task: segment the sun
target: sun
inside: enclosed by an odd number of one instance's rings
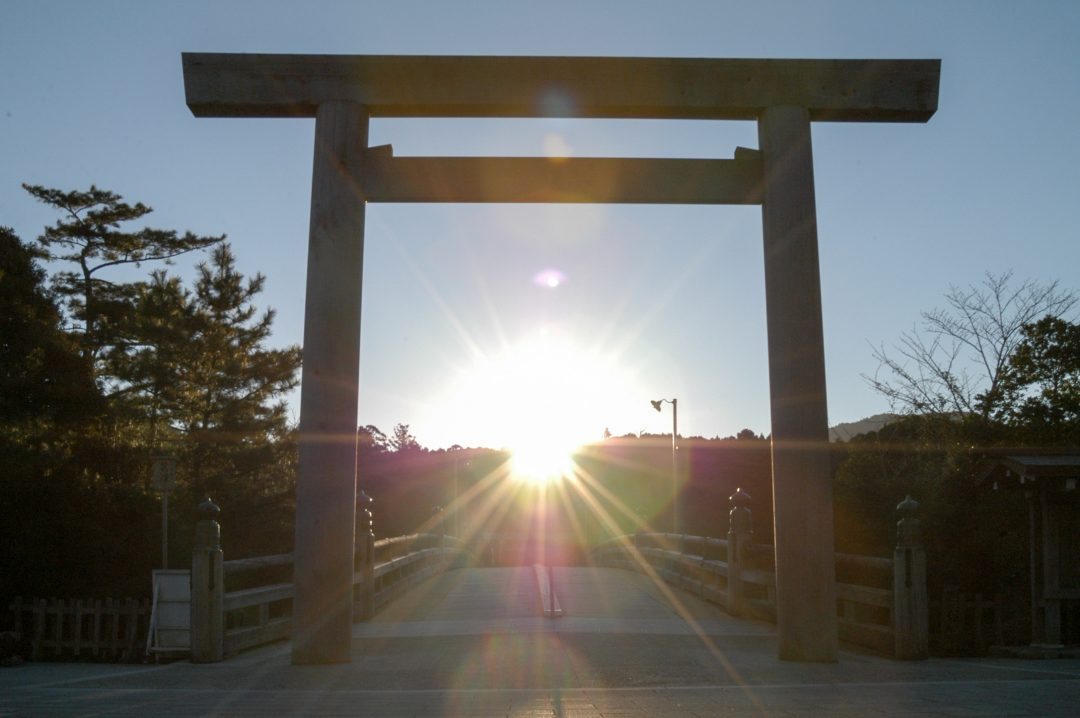
[[[571,474],[573,470],[573,453],[577,446],[568,447],[558,442],[548,442],[542,437],[538,440],[528,440],[516,445],[507,447],[511,453],[511,476],[526,483],[541,486],[556,482]]]
[[[494,355],[478,357],[473,366],[457,375],[447,401],[439,402],[453,412],[444,419],[458,435],[478,436],[484,444],[505,449],[512,455],[511,473],[517,479],[539,485],[549,483],[573,472],[572,455],[584,444],[601,439],[606,428],[633,414],[642,394],[634,388],[633,374],[613,356],[588,348],[551,329],[543,330]]]

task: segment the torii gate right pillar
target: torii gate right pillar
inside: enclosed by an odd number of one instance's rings
[[[780,659],[802,661],[836,661],[838,644],[836,609],[831,472],[828,457],[828,429],[821,301],[809,111],[796,105],[765,108],[758,118],[760,149],[762,153],[764,183],[762,201],[772,436],[773,492],[777,618]]]

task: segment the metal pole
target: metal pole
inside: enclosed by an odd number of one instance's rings
[[[168,569],[168,500],[169,492],[167,488],[162,495],[162,569]]]
[[[162,493],[162,569],[168,569],[168,495],[175,482],[175,458],[167,455],[152,456],[151,477],[153,487]]]
[[[459,460],[455,455],[454,462],[453,485],[453,500],[452,504],[453,510],[453,531],[456,538],[461,538],[460,529],[460,506],[458,501],[459,495]]]
[[[1037,544],[1038,540],[1037,523],[1037,516],[1035,504],[1036,496],[1033,490],[1029,489],[1024,492],[1028,501],[1029,525],[1029,552],[1030,578],[1029,582],[1032,636],[1031,645],[1037,645],[1045,642],[1042,627],[1042,610],[1039,604],[1038,578],[1037,569]]]
[[[553,555],[555,551],[554,540],[554,490],[550,483],[540,487],[545,499],[543,503],[544,507],[545,537],[545,562],[547,566],[549,597],[550,601],[549,606],[554,616],[555,602],[555,584]]]
[[[673,409],[672,452],[672,477],[673,499],[673,533],[677,534],[681,533],[680,497],[679,493],[678,470],[677,443],[676,445],[677,429],[677,399],[672,398],[671,402]]]
[[[550,545],[547,558],[548,566],[548,576],[550,596],[550,607],[554,613],[556,605],[556,586],[553,555],[555,552],[555,523],[554,510],[553,506],[549,506],[549,512],[548,541]]]
[[[671,534],[679,535],[681,523],[680,519],[677,444],[678,425],[677,420],[677,398],[653,400],[650,403],[657,412],[661,412],[662,403],[671,403],[673,410],[672,445],[672,471],[671,479],[672,485],[671,508]]]

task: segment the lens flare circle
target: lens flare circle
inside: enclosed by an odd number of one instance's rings
[[[541,288],[554,289],[559,287],[565,282],[567,278],[565,274],[559,270],[554,268],[548,268],[537,273],[533,278],[533,283]]]

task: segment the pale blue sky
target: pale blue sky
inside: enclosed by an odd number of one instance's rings
[[[357,2],[60,2],[0,1],[0,221],[30,240],[54,218],[21,191],[20,181],[77,189],[93,183],[154,206],[153,225],[229,235],[243,271],[268,275],[263,301],[278,310],[276,343],[296,343],[301,338],[313,123],[307,120],[195,119],[183,103],[181,51],[380,54],[490,54],[845,58],[942,58],[939,112],[928,124],[816,124],[814,138],[830,422],[850,421],[888,409],[859,376],[875,370],[870,344],[893,341],[953,284],[976,283],[987,270],[1076,288],[1080,253],[1076,217],[1080,187],[1080,2]],[[726,435],[745,427],[769,432],[760,217],[757,207],[697,207],[381,205],[368,208],[359,423],[409,422],[424,445],[499,443],[496,431],[473,421],[485,408],[446,401],[479,358],[519,344],[546,326],[574,345],[601,352],[634,396],[583,411],[597,432],[665,431],[671,419],[651,411],[648,398],[679,397],[681,434]],[[543,154],[545,138],[557,136],[578,155],[730,157],[736,145],[757,146],[752,123],[420,120],[375,120],[370,143],[394,143],[396,154]],[[568,281],[554,291],[534,286],[532,277],[544,268],[560,269]]]

